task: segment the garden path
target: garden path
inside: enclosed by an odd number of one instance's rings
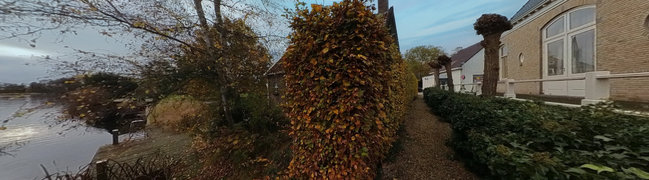
[[[442,122],[437,117],[430,113],[429,107],[424,103],[421,94],[412,104],[403,125],[404,131],[400,136],[400,150],[391,162],[384,162],[383,167],[382,179],[438,179],[449,180],[454,179],[463,180],[478,179],[475,175],[465,169],[462,163],[452,159],[454,153],[452,149],[444,144],[451,136],[452,129],[448,123]]]

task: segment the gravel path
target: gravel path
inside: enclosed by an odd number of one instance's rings
[[[402,179],[406,180],[433,179],[447,180],[456,179],[460,180],[479,179],[465,168],[462,163],[451,159],[454,151],[444,144],[450,137],[452,131],[448,123],[441,122],[435,116],[430,113],[429,109],[420,95],[413,103],[404,124],[405,132],[400,139],[403,141],[403,148],[396,157],[393,162],[384,162],[382,179]]]

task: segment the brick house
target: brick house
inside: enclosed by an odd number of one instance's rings
[[[276,103],[282,102],[282,95],[286,85],[284,81],[284,76],[285,72],[282,66],[281,61],[277,61],[279,62],[274,63],[264,75],[267,81],[267,88],[269,99]],[[394,8],[389,6],[388,0],[378,0],[378,13],[383,14],[386,19],[386,24],[391,34],[395,40],[397,47],[399,47],[398,35],[396,25],[395,17],[394,12]]]
[[[514,26],[512,30],[505,32],[501,40],[502,44],[500,52],[501,79],[525,80],[582,77],[588,72],[601,71],[608,71],[613,74],[649,72],[649,0],[530,0],[510,19]],[[566,81],[516,83],[515,94],[562,96],[580,98],[585,96],[585,80],[568,80]],[[621,101],[649,102],[649,77],[640,78],[623,78],[610,80],[610,100]],[[505,84],[499,84],[499,92],[505,92]]]

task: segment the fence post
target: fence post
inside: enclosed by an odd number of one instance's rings
[[[610,96],[610,82],[608,78],[597,78],[597,76],[604,75],[610,75],[610,71],[597,71],[595,72],[589,72],[585,74],[585,98],[581,102],[582,105],[587,105],[596,104],[608,100]]]
[[[112,144],[114,145],[118,145],[119,141],[118,138],[119,134],[119,130],[118,129],[114,129],[111,131],[112,137]]]
[[[515,87],[515,83],[514,85],[515,80],[511,79],[505,79],[505,90],[504,97],[507,98],[516,98]]]
[[[97,180],[108,180],[107,164],[107,160],[101,160],[96,162],[96,176]]]

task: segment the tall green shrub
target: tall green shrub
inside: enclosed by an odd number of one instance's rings
[[[286,102],[284,107],[291,122],[291,135],[294,140],[292,147],[293,155],[288,170],[288,176],[295,178],[339,178],[346,177],[360,179],[366,179],[374,177],[375,167],[389,148],[405,110],[406,67],[399,54],[382,16],[373,14],[371,8],[365,5],[366,0],[346,0],[326,7],[312,5],[311,11],[301,6],[292,18],[291,26],[294,32],[290,35],[290,45],[282,59],[286,75],[287,88],[284,95]]]

